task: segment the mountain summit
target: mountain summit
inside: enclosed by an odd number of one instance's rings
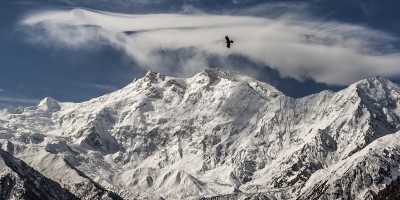
[[[393,191],[400,172],[400,108],[400,87],[386,79],[377,77],[360,81],[336,93],[327,91],[297,99],[288,97],[270,85],[240,74],[219,69],[208,69],[190,78],[173,78],[152,71],[118,91],[80,103],[62,103],[50,98],[44,100],[36,107],[0,109],[0,147],[10,155],[20,160],[42,175],[54,181],[54,185],[65,187],[70,194],[79,198],[98,198],[102,195],[112,199],[205,199],[214,197],[224,199],[256,198],[282,199],[374,199]],[[383,195],[379,192],[390,186]]]

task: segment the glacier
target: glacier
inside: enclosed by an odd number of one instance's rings
[[[379,199],[389,189],[398,185],[400,170],[400,86],[382,77],[376,77],[359,81],[338,92],[325,91],[301,98],[288,97],[270,85],[238,73],[219,69],[208,69],[190,78],[177,78],[150,71],[143,78],[135,80],[120,90],[80,103],[60,102],[47,96],[38,106],[24,107],[10,107],[0,110],[0,152],[4,160],[0,164],[5,170],[0,171],[1,184],[12,174],[20,180],[21,169],[5,165],[10,160],[27,166],[34,175],[49,179],[55,190],[67,191],[63,198],[95,199]]]

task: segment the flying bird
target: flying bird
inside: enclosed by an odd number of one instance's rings
[[[232,39],[231,41],[228,36],[225,36],[226,41],[227,45],[227,48],[230,48],[231,43],[234,43]]]

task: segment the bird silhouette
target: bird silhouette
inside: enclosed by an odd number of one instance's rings
[[[228,36],[225,36],[226,41],[227,45],[227,48],[230,48],[232,42],[233,43],[234,43],[232,39],[231,41]]]

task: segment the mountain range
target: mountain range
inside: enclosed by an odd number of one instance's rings
[[[143,78],[135,80],[120,90],[80,103],[59,102],[49,97],[42,100],[37,106],[25,107],[10,107],[0,110],[0,199],[6,199],[319,199],[391,199],[400,198],[400,131],[400,86],[382,77],[376,77],[359,81],[338,92],[325,91],[301,98],[290,98],[270,85],[238,73],[219,69],[208,69],[190,78],[176,78],[150,71]]]

